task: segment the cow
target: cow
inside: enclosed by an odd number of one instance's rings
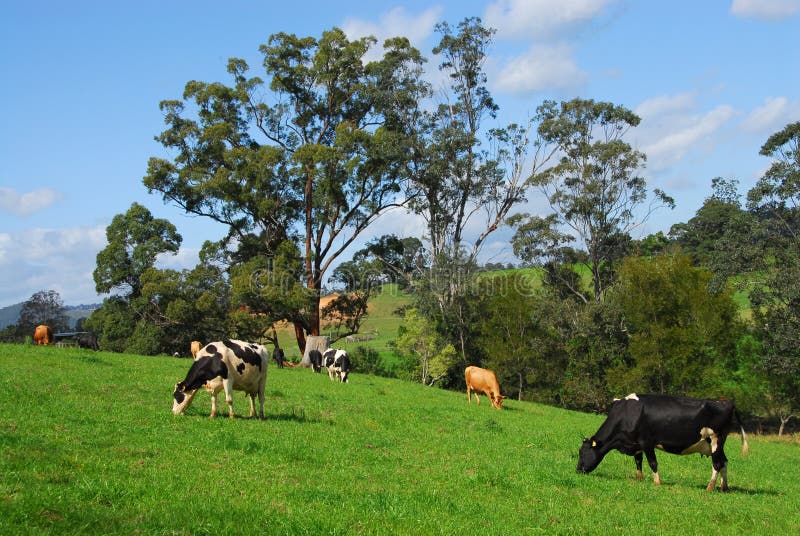
[[[286,361],[284,352],[281,347],[275,346],[275,347],[272,353],[272,358],[277,364],[279,368],[283,368]]]
[[[53,334],[52,330],[49,326],[45,325],[40,325],[35,328],[33,339],[35,345],[50,345],[53,341]]]
[[[343,383],[347,383],[351,366],[348,353],[344,350],[329,348],[322,355],[321,366],[326,368],[328,372],[331,381],[336,381],[337,379]]]
[[[316,349],[311,349],[308,353],[309,360],[311,364],[313,371],[319,373],[322,367],[322,353]]]
[[[732,401],[727,399],[700,399],[660,394],[638,394],[633,393],[621,400],[613,401],[606,420],[592,437],[584,439],[580,449],[577,469],[578,473],[589,473],[595,469],[607,453],[614,449],[634,457],[637,471],[637,479],[642,480],[642,460],[644,454],[654,475],[654,485],[661,484],[655,452],[657,448],[673,454],[685,455],[698,453],[702,456],[710,456],[712,463],[712,476],[705,490],[713,491],[720,475],[720,489],[727,492],[727,459],[724,453],[724,443],[736,420],[742,435],[742,457],[746,456],[749,450],[748,442],[737,411]]]
[[[264,397],[269,357],[267,349],[258,344],[234,340],[225,340],[210,343],[199,350],[184,380],[175,385],[173,408],[173,414],[183,414],[190,405],[197,391],[202,387],[211,393],[212,407],[210,417],[216,417],[216,394],[224,388],[230,418],[234,418],[233,401],[233,390],[244,391],[250,398],[250,418],[255,416],[255,398],[258,394],[260,408],[259,417],[264,419]]]
[[[201,348],[202,344],[200,341],[190,341],[190,352],[192,356],[193,359],[195,359],[197,355],[197,354]]]
[[[502,409],[503,399],[508,397],[501,395],[499,384],[493,371],[474,366],[470,366],[465,369],[465,377],[468,400],[470,404],[472,391],[475,391],[475,396],[478,404],[480,404],[478,392],[482,392],[489,397],[492,407],[498,409]]]
[[[77,344],[80,348],[84,348],[91,349],[95,351],[99,350],[98,340],[96,335],[91,333],[84,333],[76,336],[75,340]]]

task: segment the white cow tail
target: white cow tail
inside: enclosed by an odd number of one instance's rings
[[[742,456],[743,458],[747,456],[749,452],[749,444],[747,440],[746,434],[743,427],[740,424],[740,429],[742,436]]]

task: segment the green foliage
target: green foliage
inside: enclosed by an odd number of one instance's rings
[[[399,194],[407,173],[406,133],[398,122],[409,107],[414,106],[425,89],[421,81],[421,57],[405,38],[387,40],[383,57],[370,63],[364,60],[377,41],[371,36],[350,41],[342,30],[333,27],[318,39],[281,33],[270,36],[267,44],[260,46],[266,78],[249,77],[247,62],[231,58],[227,66],[233,84],[187,82],[182,101],[162,101],[167,128],[157,139],[176,154],[173,161],[151,157],[143,184],[189,213],[213,219],[229,227],[228,235],[221,243],[230,266],[242,265],[256,258],[277,255],[281,243],[294,241],[303,256],[302,280],[308,288],[307,300],[286,315],[302,333],[319,335],[320,325],[318,306],[326,270],[385,208],[404,203]],[[187,108],[196,112],[196,118],[185,118]],[[273,315],[268,308],[253,311]],[[253,274],[253,267],[243,269]]]
[[[431,386],[448,375],[455,366],[457,354],[452,344],[445,343],[425,317],[421,316],[416,308],[408,308],[405,313],[395,344],[396,351],[406,362],[406,367],[410,374],[410,379]]]
[[[638,125],[641,119],[625,107],[610,103],[576,98],[566,102],[545,101],[536,111],[537,131],[542,143],[562,155],[557,164],[535,171],[527,182],[546,196],[553,213],[545,218],[524,216],[517,222],[524,224],[519,229],[515,247],[522,243],[548,245],[548,254],[557,265],[568,262],[557,254],[573,241],[578,241],[588,255],[586,262],[592,273],[593,300],[599,302],[603,293],[614,282],[613,263],[629,251],[629,231],[643,220],[636,216],[638,207],[646,200],[646,180],[638,174],[644,163],[646,156],[635,150],[623,139],[628,130]],[[656,202],[673,207],[673,200],[657,189],[653,191]],[[588,299],[575,289],[582,299]],[[565,227],[571,234],[563,233]]]
[[[580,435],[593,434],[604,418],[508,399],[502,411],[467,403],[465,394],[426,388],[418,384],[354,374],[349,384],[339,384],[306,370],[270,368],[266,391],[266,420],[209,418],[209,395],[200,392],[186,416],[176,417],[171,412],[173,384],[187,373],[189,361],[67,349],[0,345],[0,493],[0,529],[6,534],[353,534],[470,534],[480,527],[491,534],[643,534],[654,529],[669,534],[697,534],[703,522],[729,533],[797,534],[798,481],[790,468],[798,456],[795,441],[750,435],[751,456],[741,459],[739,438],[731,437],[726,445],[731,490],[727,495],[703,491],[711,468],[707,457],[658,454],[662,486],[636,481],[632,458],[611,452],[591,476],[574,472]],[[238,414],[247,407],[246,397],[236,391],[234,401]],[[323,463],[344,458],[348,463]]]
[[[496,373],[504,394],[521,399],[541,401],[551,403],[556,399],[566,362],[561,333],[558,328],[564,308],[551,293],[544,289],[534,287],[534,282],[524,273],[513,272],[480,280],[481,311],[481,321],[474,327],[487,362],[478,364],[491,369]]]
[[[693,217],[687,223],[673,225],[669,234],[686,253],[692,256],[693,260],[697,264],[716,267],[721,265],[720,255],[725,249],[724,244],[743,226],[747,224],[748,214],[742,209],[736,189],[738,181],[727,181],[718,177],[712,180],[713,195],[707,199]]]
[[[624,317],[625,327],[630,338],[628,350],[632,363],[619,366],[609,372],[609,386],[619,392],[643,391],[702,396],[719,395],[727,373],[735,368],[733,358],[737,341],[744,331],[730,289],[716,294],[708,290],[712,275],[709,270],[693,267],[689,257],[679,252],[648,258],[627,257],[620,269],[619,281],[609,299],[619,305]]]
[[[123,298],[117,296],[113,296],[104,300],[102,307],[94,311],[84,325],[88,330],[98,334],[100,348],[104,350],[122,353],[127,346],[127,340],[133,332],[136,322],[134,312]]]
[[[137,203],[133,203],[126,213],[116,215],[106,230],[108,245],[97,254],[97,265],[93,275],[98,293],[108,293],[115,289],[125,290],[125,296],[129,298],[138,297],[141,293],[142,283],[141,278],[146,271],[152,268],[158,255],[164,253],[177,253],[182,240],[174,225],[166,220],[154,218],[148,209]]]
[[[68,319],[66,315],[66,311],[59,293],[54,290],[43,291],[43,290],[32,295],[23,305],[16,326],[16,330],[18,334],[27,335],[32,335],[37,325],[44,324],[50,326],[54,333],[64,331],[68,328]]]

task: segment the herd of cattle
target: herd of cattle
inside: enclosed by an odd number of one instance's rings
[[[711,457],[712,475],[706,489],[711,492],[718,485],[722,491],[728,491],[727,464],[724,447],[728,435],[737,429],[741,432],[743,458],[750,449],[740,417],[732,401],[725,399],[700,399],[660,394],[631,394],[623,399],[615,399],[610,406],[606,419],[594,435],[583,440],[578,456],[577,473],[591,473],[611,450],[634,457],[637,479],[642,480],[642,463],[645,456],[653,473],[654,484],[661,484],[655,450],[681,455],[696,454]],[[211,394],[211,418],[215,417],[217,410],[217,394],[224,389],[230,417],[234,417],[233,390],[244,391],[250,400],[250,417],[256,416],[255,399],[259,401],[258,417],[264,419],[265,390],[270,353],[263,345],[236,340],[224,340],[202,345],[197,341],[191,342],[191,352],[194,360],[184,380],[176,384],[173,395],[173,414],[183,414],[201,387]],[[492,408],[500,410],[504,399],[495,374],[490,370],[472,366],[464,369],[468,404],[473,393],[480,405],[479,392],[489,397]],[[332,381],[348,382],[351,365],[347,351],[329,348],[323,352],[311,349],[308,355],[313,371],[320,372],[324,367]],[[34,335],[35,344],[52,344],[52,332],[48,326],[38,326]],[[298,366],[287,361],[281,349],[276,347],[271,356],[279,366]],[[82,347],[97,349],[96,336],[92,347],[90,339]]]

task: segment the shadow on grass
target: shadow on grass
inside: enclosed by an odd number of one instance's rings
[[[707,482],[699,485],[692,484],[688,486],[684,483],[679,481],[663,481],[659,486],[655,486],[651,480],[646,477],[640,481],[633,475],[616,475],[601,473],[585,474],[576,473],[581,478],[594,478],[609,482],[629,482],[635,484],[647,485],[653,487],[676,489],[682,488],[691,489],[699,489],[705,491]],[[777,496],[781,494],[777,491],[772,489],[753,487],[730,486],[726,492],[716,489],[710,493],[757,496],[762,495]]]

